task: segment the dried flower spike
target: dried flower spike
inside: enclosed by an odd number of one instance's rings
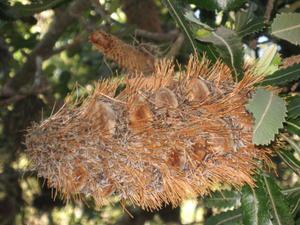
[[[77,194],[92,196],[98,206],[108,203],[110,196],[117,196],[121,201],[126,200],[145,209],[152,210],[160,208],[166,204],[175,206],[188,197],[205,195],[218,185],[225,184],[240,188],[244,184],[254,185],[252,177],[258,166],[257,160],[266,160],[267,150],[256,148],[252,143],[253,119],[244,107],[257,79],[247,70],[242,81],[238,83],[233,82],[229,68],[220,62],[212,65],[205,59],[200,60],[196,57],[191,57],[185,69],[181,71],[178,79],[174,78],[174,65],[169,61],[162,60],[157,63],[151,76],[135,75],[126,80],[126,88],[115,98],[116,83],[107,81],[98,83],[93,93],[78,106],[69,102],[54,115],[29,129],[26,139],[27,152],[31,160],[32,169],[37,171],[38,176],[47,179],[48,186],[62,192],[67,199]]]
[[[116,37],[105,32],[99,30],[91,34],[90,40],[96,48],[108,58],[118,63],[121,67],[133,72],[137,71],[147,73],[152,72],[154,68],[154,58],[146,53],[139,51],[133,47],[125,43],[121,40]]]

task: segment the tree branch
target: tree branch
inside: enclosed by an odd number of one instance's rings
[[[56,42],[59,38],[71,24],[75,23],[77,18],[82,12],[90,7],[89,1],[83,0],[75,0],[66,10],[62,9],[57,9],[52,23],[49,28],[48,32],[46,33],[42,39],[32,51],[27,60],[22,67],[16,74],[12,79],[7,82],[3,88],[2,95],[5,96],[11,96],[21,87],[28,83],[33,82],[34,76],[36,69],[36,59],[38,56],[44,59],[48,57],[51,53]]]

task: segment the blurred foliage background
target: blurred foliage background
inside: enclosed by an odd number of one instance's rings
[[[251,62],[261,56],[267,48],[271,55],[268,64],[271,76],[288,59],[296,64],[300,62],[300,47],[290,38],[272,36],[270,25],[278,13],[294,13],[299,29],[300,19],[300,1],[290,0],[184,0],[180,1],[132,0],[0,0],[0,7],[0,221],[0,225],[19,224],[121,224],[260,224],[300,224],[300,189],[298,175],[300,170],[298,136],[300,129],[299,110],[285,124],[286,134],[280,138],[276,144],[270,146],[275,149],[279,149],[272,159],[275,167],[270,169],[267,176],[257,177],[258,187],[254,190],[248,187],[238,191],[225,186],[225,191],[214,193],[204,199],[191,199],[184,202],[180,207],[173,209],[168,206],[156,212],[146,212],[128,205],[127,209],[133,217],[123,210],[118,203],[94,210],[91,200],[86,199],[87,204],[76,202],[65,203],[58,198],[52,199],[52,191],[45,186],[43,180],[38,180],[33,172],[26,171],[29,161],[24,152],[24,134],[32,122],[41,120],[60,108],[66,95],[72,90],[78,96],[84,96],[91,90],[94,81],[123,75],[124,71],[93,48],[87,36],[94,30],[101,29],[116,36],[140,50],[158,57],[174,58],[180,63],[184,64],[191,53],[195,50],[200,54],[205,53],[213,62],[218,56],[228,63],[228,55],[221,44],[207,38],[207,34],[213,30],[229,39],[236,62],[233,66],[238,72],[244,60]],[[292,67],[293,78],[280,83],[280,96],[288,99],[297,96],[299,89],[299,67]],[[231,31],[229,36],[217,29],[222,26]],[[263,203],[271,203],[265,210],[259,210]],[[300,31],[296,29],[292,36],[300,36]],[[253,218],[257,218],[265,223],[259,223]],[[270,51],[270,46],[274,46],[275,52]],[[294,99],[297,104],[298,98]]]

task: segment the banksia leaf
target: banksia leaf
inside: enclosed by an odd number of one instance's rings
[[[253,143],[257,145],[267,145],[271,143],[274,139],[276,134],[278,133],[280,128],[283,128],[283,122],[285,122],[285,118],[287,110],[286,109],[285,101],[271,92],[263,89],[258,89],[254,95],[247,106],[247,108],[253,115],[255,119],[255,124],[253,132]]]
[[[288,41],[296,45],[300,45],[300,23],[299,25],[300,17],[300,13],[283,13],[278,15],[277,15],[273,22],[271,26],[271,34],[277,37]]]
[[[283,190],[282,192],[285,196],[288,201],[289,207],[290,205],[291,212],[294,216],[299,212],[300,208],[300,188],[299,186],[295,186],[295,187],[288,189]],[[299,223],[298,219],[295,224],[299,224]]]
[[[258,75],[269,75],[269,74],[271,70],[271,64],[277,52],[277,47],[274,43],[273,45],[271,45],[265,49],[263,54],[261,58],[258,61],[255,68],[255,73]]]
[[[292,152],[287,150],[280,150],[276,151],[277,155],[282,159],[285,164],[297,174],[300,175],[300,161],[297,159],[296,158]]]
[[[229,208],[233,207],[236,208],[239,206],[240,206],[241,195],[239,192],[235,191],[223,190],[225,191],[217,191],[211,194],[211,196],[209,196],[204,199],[204,203],[205,207],[214,207],[222,209],[223,208]]]
[[[248,186],[244,186],[242,190],[242,196],[241,200],[242,204],[243,222],[244,225],[267,225],[271,224],[271,217],[269,213],[268,206],[268,199],[265,192],[264,188],[263,183],[260,179],[257,179],[256,188],[252,188]]]
[[[288,99],[287,109],[288,111],[288,117],[292,119],[297,119],[295,118],[300,117],[300,97],[298,94],[297,96],[293,96]]]
[[[26,139],[27,152],[31,160],[32,169],[37,171],[38,176],[45,178],[49,187],[57,189],[67,199],[78,195],[82,196],[87,195],[93,197],[97,206],[105,204],[114,196],[121,201],[126,200],[147,210],[152,210],[160,208],[167,204],[177,206],[186,198],[206,195],[218,185],[223,184],[238,188],[245,184],[254,185],[252,176],[258,166],[257,160],[267,160],[267,150],[256,148],[252,142],[253,119],[244,106],[258,78],[252,75],[252,71],[246,71],[242,82],[235,83],[228,67],[219,61],[212,66],[204,57],[201,61],[196,57],[191,57],[185,69],[178,71],[179,77],[175,79],[174,63],[162,59],[156,63],[153,73],[146,77],[135,73],[127,76],[123,90],[116,97],[116,90],[121,85],[112,81],[101,81],[95,85],[94,91],[79,104],[69,101],[54,115],[29,129]]]
[[[299,79],[300,77],[300,64],[295,64],[291,66],[284,69],[282,69],[278,70],[270,75],[265,77],[265,79],[261,82],[261,86],[262,85],[282,86]]]
[[[94,46],[106,57],[118,63],[121,67],[133,72],[141,72],[148,73],[153,71],[154,67],[154,58],[151,56],[139,51],[133,47],[125,43],[121,40],[114,36],[99,30],[91,34],[90,39]]]
[[[242,78],[242,71],[243,63],[242,59],[243,53],[243,48],[241,38],[237,35],[235,31],[228,29],[224,27],[220,27],[215,30],[217,31],[212,31],[210,36],[201,38],[196,38],[201,41],[211,43],[215,46],[218,52],[226,64],[233,70],[233,74],[236,82]]]
[[[235,210],[224,212],[211,217],[206,220],[205,225],[214,225],[218,224],[227,225],[243,225],[241,209],[235,209]]]
[[[235,18],[236,16],[235,25],[235,29],[237,33],[240,37],[244,37],[248,35],[252,34],[261,30],[264,28],[264,22],[263,18],[259,17],[257,17],[250,9],[246,12],[242,11],[237,12]]]
[[[300,135],[300,119],[289,119],[284,123],[286,124],[286,128],[289,132],[293,134]]]
[[[280,188],[277,185],[272,177],[267,177],[265,174],[263,177],[263,182],[265,189],[267,195],[269,199],[269,206],[271,210],[273,218],[272,223],[278,225],[291,225],[295,224],[290,210],[286,201],[286,200],[281,192]]]
[[[184,15],[184,9],[180,2],[177,0],[163,0],[164,5],[169,9],[169,11],[179,26],[185,34],[195,54],[198,51],[196,43],[194,39],[193,34],[188,24],[185,20]]]

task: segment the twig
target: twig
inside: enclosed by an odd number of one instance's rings
[[[170,49],[166,55],[167,58],[173,58],[179,53],[182,46],[184,42],[184,36],[181,32],[175,41],[172,45]]]
[[[276,0],[268,0],[265,13],[264,17],[265,21],[265,23],[268,23],[270,20],[271,16],[274,6],[274,1]]]

